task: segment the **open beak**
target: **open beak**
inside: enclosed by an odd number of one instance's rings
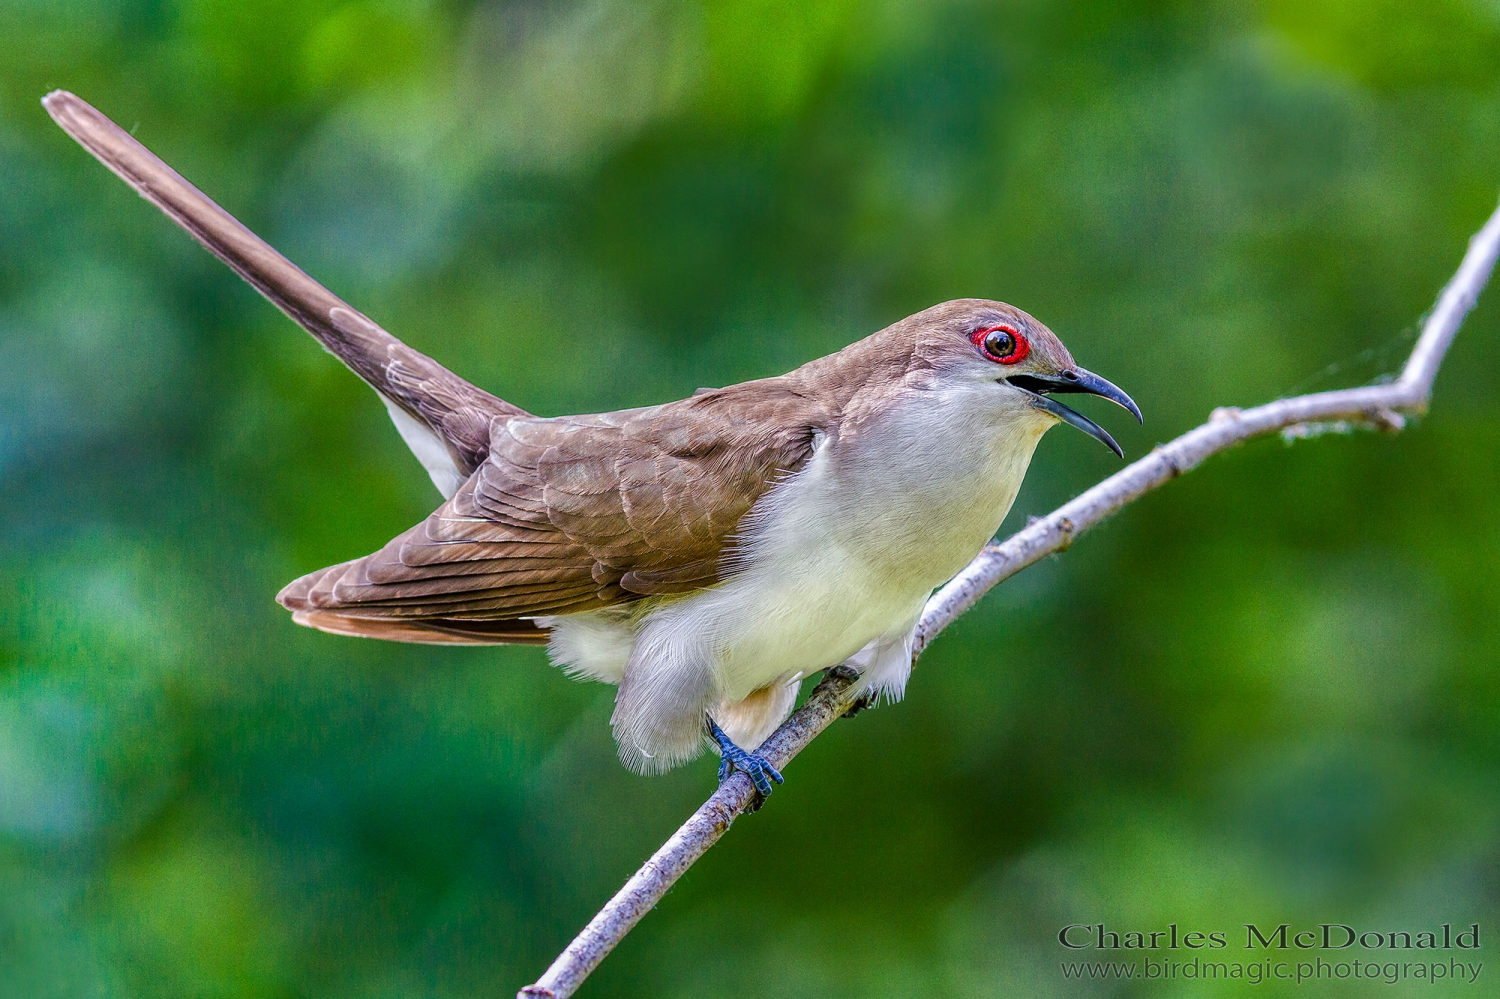
[[[1112,436],[1096,423],[1062,403],[1048,397],[1053,394],[1074,393],[1092,394],[1110,400],[1133,414],[1139,422],[1144,422],[1140,409],[1126,393],[1107,380],[1082,368],[1074,367],[1055,375],[1025,374],[1010,376],[1006,381],[1030,395],[1032,406],[1074,426],[1103,443],[1123,459],[1124,453]]]

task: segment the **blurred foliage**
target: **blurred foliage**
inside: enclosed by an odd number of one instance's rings
[[[92,101],[314,274],[417,347],[536,413],[580,412],[648,403],[793,367],[940,300],[973,294],[1016,302],[1058,330],[1082,362],[1128,388],[1146,409],[1144,429],[1109,420],[1133,455],[1200,422],[1212,407],[1368,380],[1394,369],[1500,187],[1500,8],[1481,0],[832,2],[594,0],[470,5],[462,0],[12,0],[0,8],[0,690],[0,993],[18,996],[501,996],[530,980],[713,784],[712,760],[646,780],[616,765],[607,725],[612,690],[567,681],[535,649],[447,650],[351,641],[296,628],[270,598],[291,577],[372,550],[429,511],[437,498],[373,396],[286,320],[50,125],[37,98],[62,86]],[[838,724],[791,767],[788,784],[690,873],[586,987],[589,995],[1100,995],[1062,982],[1055,933],[1066,922],[1235,929],[1245,921],[1495,925],[1500,896],[1500,327],[1492,290],[1457,340],[1430,416],[1408,434],[1256,443],[1210,463],[994,593],[923,658],[905,703]],[[1117,467],[1092,440],[1061,430],[1045,439],[1010,524],[1044,511]],[[1201,994],[1203,984],[1175,982],[1129,995]],[[1364,995],[1349,981],[1319,994]]]

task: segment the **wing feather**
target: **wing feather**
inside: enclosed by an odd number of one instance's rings
[[[308,575],[288,586],[278,598],[301,622],[327,630],[403,640],[480,642],[537,640],[538,629],[529,619],[594,609],[712,586],[722,580],[735,529],[756,500],[771,485],[800,468],[812,452],[812,442],[831,420],[817,404],[788,390],[785,379],[767,379],[648,409],[577,417],[497,419],[489,434],[489,456],[438,510],[370,556]],[[738,393],[737,406],[722,405],[725,393]],[[411,638],[429,627],[438,638]]]

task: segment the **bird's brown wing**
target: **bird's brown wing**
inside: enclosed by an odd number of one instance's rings
[[[290,262],[98,110],[68,91],[55,91],[42,100],[45,108],[63,130],[275,304],[377,391],[392,406],[414,421],[415,432],[431,434],[434,447],[446,451],[453,464],[452,472],[434,470],[432,450],[411,438],[412,426],[396,425],[435,478],[456,483],[472,472],[487,457],[489,428],[495,416],[526,416],[525,411],[485,392],[392,336]]]
[[[529,618],[591,610],[712,585],[721,579],[724,555],[744,514],[769,486],[803,465],[829,415],[785,378],[733,386],[660,407],[594,416],[495,420],[489,457],[441,508],[371,556],[311,574],[289,585],[278,597],[300,622],[329,631],[399,640],[486,644],[546,641],[546,633]]]

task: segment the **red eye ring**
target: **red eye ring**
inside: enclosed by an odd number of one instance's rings
[[[1029,354],[1029,343],[1025,336],[1012,326],[1005,325],[978,328],[971,335],[971,342],[990,360],[1007,365],[1019,363]],[[1006,339],[1012,342],[1008,345],[1004,344]]]

